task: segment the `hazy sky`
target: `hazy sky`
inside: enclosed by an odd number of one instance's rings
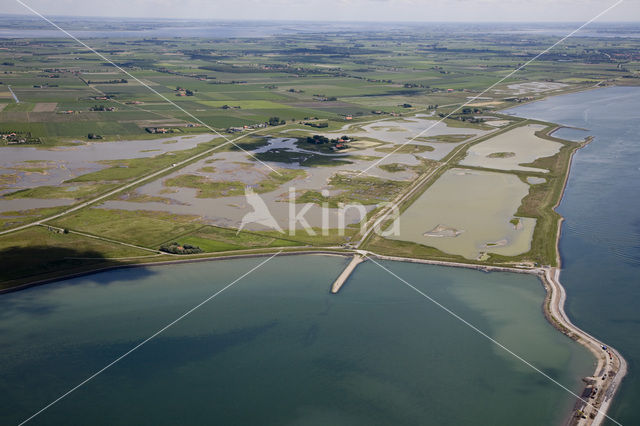
[[[230,19],[378,21],[488,21],[492,22],[541,21],[553,22],[558,21],[587,21],[617,1],[615,0],[99,0],[22,0],[44,15],[67,15],[84,16]],[[640,21],[640,0],[625,0],[597,21]],[[16,0],[0,0],[2,13],[28,13]]]

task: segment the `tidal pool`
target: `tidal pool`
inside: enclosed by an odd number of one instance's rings
[[[574,397],[404,285],[372,262],[362,263],[338,296],[328,293],[331,283],[348,261],[345,257],[309,256],[275,258],[35,418],[32,424],[99,425],[149,424],[298,425],[521,425],[560,424],[570,412]],[[0,424],[19,423],[259,263],[264,259],[244,259],[114,270],[0,296]],[[581,391],[581,377],[592,373],[593,361],[585,349],[553,329],[541,314],[544,291],[537,277],[385,261],[384,265],[576,393]]]
[[[546,181],[546,179],[541,177],[529,176],[526,179],[526,181],[530,184],[538,184],[545,183]]]
[[[540,138],[534,134],[546,127],[542,125],[527,125],[513,129],[472,146],[468,149],[466,158],[459,164],[464,165],[503,170],[513,170],[539,172],[549,172],[544,169],[522,166],[520,164],[533,162],[538,158],[551,156],[557,153],[563,145],[560,143]]]
[[[476,258],[482,253],[495,253],[505,255],[516,255],[529,251],[536,220],[531,218],[517,218],[517,223],[511,223],[523,197],[528,194],[529,185],[512,174],[469,170],[457,168],[447,171],[406,210],[399,217],[400,228],[399,235],[390,238],[431,246],[447,253],[461,255],[470,259]]]

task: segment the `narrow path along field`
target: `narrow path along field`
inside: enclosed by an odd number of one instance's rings
[[[77,231],[71,230],[67,230],[67,232],[79,235],[86,237],[117,244],[150,252],[156,254],[160,254],[158,250],[150,249],[149,248],[120,241],[104,237],[99,236]],[[46,224],[39,224],[39,226],[43,226],[47,228],[52,228],[60,232],[64,232],[64,229],[56,227],[51,225]],[[170,253],[161,253],[171,256],[175,256],[174,254]]]

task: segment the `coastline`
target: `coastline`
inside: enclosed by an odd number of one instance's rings
[[[627,362],[618,351],[602,342],[573,324],[565,312],[566,292],[559,279],[561,269],[553,267],[546,269],[541,279],[546,291],[544,307],[544,314],[549,323],[562,333],[588,349],[594,356],[596,360],[596,367],[593,375],[582,379],[586,383],[585,390],[597,388],[597,392],[591,397],[585,397],[589,404],[585,404],[582,399],[576,400],[571,416],[565,424],[572,425],[601,425],[607,417],[607,412],[614,396],[627,372]],[[578,418],[579,412],[584,414]]]
[[[627,371],[627,362],[616,349],[608,347],[611,357],[607,357],[605,352],[601,347],[605,344],[573,324],[568,317],[564,309],[566,293],[559,280],[560,269],[556,267],[523,268],[465,263],[383,255],[364,250],[342,250],[330,248],[314,250],[305,250],[282,252],[279,256],[316,255],[350,257],[354,255],[371,256],[384,260],[471,269],[487,272],[505,272],[537,275],[546,291],[543,307],[543,312],[548,322],[559,331],[585,347],[594,355],[597,364],[593,375],[582,379],[588,384],[597,383],[599,389],[594,400],[587,405],[579,398],[565,424],[582,426],[589,425],[601,425],[605,419],[607,411],[616,392]],[[0,295],[60,281],[117,269],[201,262],[265,257],[273,255],[277,250],[270,250],[262,252],[159,261],[154,262],[114,265],[72,274],[67,276],[37,281],[6,289],[0,290]],[[578,418],[575,413],[578,409],[585,413],[585,418]],[[606,373],[606,380],[600,379]],[[343,277],[345,282],[349,277]]]
[[[582,379],[589,385],[595,383],[598,389],[594,399],[586,398],[590,405],[580,408],[587,418],[577,418],[575,414],[580,400],[576,404],[566,424],[575,425],[600,425],[605,421],[607,412],[620,384],[627,372],[627,362],[617,350],[608,346],[608,352],[602,349],[605,344],[573,324],[565,312],[566,292],[560,281],[561,261],[559,246],[564,219],[561,215],[558,220],[557,233],[555,242],[557,262],[557,267],[521,268],[515,267],[464,263],[384,255],[362,250],[320,247],[316,250],[308,249],[297,251],[284,251],[279,255],[318,255],[350,257],[354,255],[363,254],[386,260],[475,269],[487,272],[504,272],[533,274],[539,276],[546,292],[543,308],[544,316],[552,326],[590,351],[596,359],[596,367],[593,375]],[[153,262],[135,263],[111,265],[58,277],[30,282],[18,286],[0,290],[0,295],[58,281],[75,278],[115,269],[184,263],[264,257],[277,253],[279,249],[266,249],[265,251],[242,254],[211,254],[203,256]],[[565,175],[561,193],[552,209],[554,210],[561,204],[568,181],[574,155],[577,149],[571,153]],[[554,132],[561,128],[570,126],[559,125],[547,134],[552,137]],[[597,85],[576,91],[594,90],[602,87]],[[584,147],[591,142],[590,138],[582,143]],[[548,95],[537,101],[556,95]],[[348,278],[348,274],[343,280],[342,285]],[[603,381],[602,375],[607,375]]]
[[[586,385],[585,390],[596,383],[600,384],[599,388],[591,405],[582,405],[579,399],[566,423],[570,425],[601,425],[607,417],[607,412],[618,388],[627,371],[627,362],[617,350],[605,344],[573,324],[565,312],[566,292],[560,281],[560,275],[562,264],[559,245],[562,234],[562,226],[565,220],[563,216],[559,215],[555,242],[556,254],[556,267],[547,268],[541,278],[546,294],[543,311],[546,319],[559,331],[587,348],[594,356],[596,360],[596,368],[593,376],[584,378]],[[561,203],[566,190],[575,154],[578,150],[573,150],[570,155],[560,195],[552,208],[555,212]],[[594,141],[592,136],[588,136],[581,144],[580,150]],[[548,133],[550,136],[559,129],[567,126],[560,125]],[[584,412],[585,416],[577,417],[577,412]],[[608,347],[610,355],[608,358],[604,347]],[[596,85],[591,90],[600,87]],[[606,373],[606,379],[602,376]],[[598,378],[602,378],[599,383]]]
[[[155,262],[143,262],[135,263],[110,265],[73,273],[67,275],[38,280],[33,281],[11,287],[0,289],[0,295],[16,292],[43,285],[54,283],[59,281],[77,278],[103,272],[120,269],[125,269],[141,267],[159,266],[175,264],[205,262],[209,261],[241,259],[265,257],[278,253],[278,250],[271,249],[267,251],[242,254],[219,255],[202,257],[195,257],[171,260],[163,260]],[[340,256],[347,257],[353,254],[348,251],[340,251],[339,249],[323,248],[316,250],[282,251],[278,256],[305,255],[311,255]]]

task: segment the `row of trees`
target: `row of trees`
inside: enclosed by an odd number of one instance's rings
[[[187,244],[180,245],[180,244],[176,242],[171,242],[173,243],[162,245],[160,248],[160,250],[167,253],[176,254],[194,254],[201,253],[204,251],[200,247]]]

